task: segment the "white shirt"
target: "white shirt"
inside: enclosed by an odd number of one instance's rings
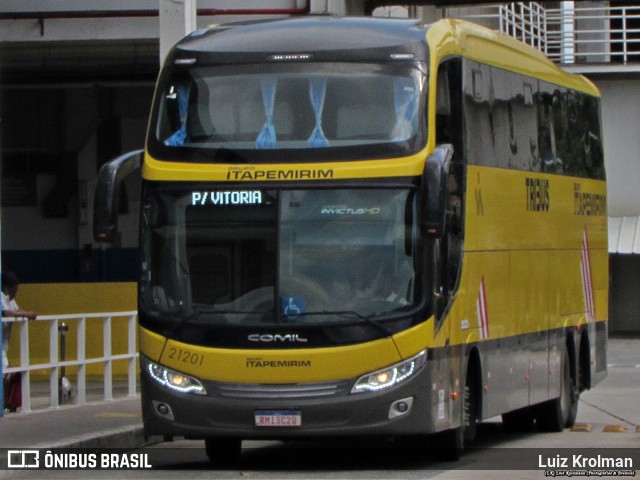
[[[3,367],[8,367],[8,351],[9,345],[12,326],[14,322],[2,322],[2,355]],[[19,308],[17,304],[14,299],[10,299],[8,295],[2,292],[2,311],[9,310],[18,310]]]

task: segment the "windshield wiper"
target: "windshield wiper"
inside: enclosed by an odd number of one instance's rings
[[[199,314],[197,315],[204,314],[265,314],[270,312],[251,310],[243,310],[223,309],[219,309],[213,308],[211,309],[203,309],[197,310],[193,313]]]
[[[355,311],[348,310],[346,311],[317,311],[292,314],[283,316],[289,318],[294,318],[298,316],[307,316],[330,315],[349,317],[355,317],[364,321],[364,322],[378,330],[379,332],[383,333],[385,337],[389,337],[393,336],[393,332],[386,326],[378,321],[361,314]]]
[[[201,316],[206,315],[218,314],[223,315],[264,315],[270,313],[270,312],[259,311],[222,309],[198,309],[187,315],[183,317],[180,321],[183,323],[189,323],[195,320],[198,320]]]
[[[181,317],[173,327],[171,331],[172,336],[175,336],[180,329],[186,325],[191,324],[195,324],[199,320],[201,316],[210,314],[231,315],[235,314],[242,315],[264,315],[269,312],[251,311],[226,310],[206,309],[194,309],[192,312]]]

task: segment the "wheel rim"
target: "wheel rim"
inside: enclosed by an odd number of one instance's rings
[[[477,417],[475,411],[473,395],[469,385],[465,385],[464,394],[463,419],[464,437],[465,442],[473,442],[475,439],[477,431]]]

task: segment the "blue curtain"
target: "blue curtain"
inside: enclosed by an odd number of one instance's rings
[[[314,148],[324,147],[328,146],[328,141],[322,130],[322,114],[326,92],[327,79],[315,77],[310,79],[309,88],[310,99],[314,110],[316,125],[307,142],[309,147]]]
[[[414,82],[408,78],[394,78],[394,95],[395,109],[397,121],[393,131],[393,141],[401,141],[406,140],[413,136],[417,129],[417,118],[418,96]]]
[[[277,79],[273,78],[269,79],[264,79],[260,80],[262,92],[263,104],[265,112],[266,120],[264,125],[256,140],[256,149],[273,149],[276,145],[276,136],[275,127],[273,124],[273,118],[275,98],[276,93]]]
[[[178,104],[180,119],[180,128],[164,141],[165,145],[170,146],[183,146],[186,136],[186,124],[190,91],[190,86],[185,83],[176,85],[176,93]]]

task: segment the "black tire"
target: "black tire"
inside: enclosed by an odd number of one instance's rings
[[[575,373],[575,377],[571,379],[569,393],[569,408],[566,422],[565,423],[565,428],[570,428],[574,426],[577,417],[579,400],[580,394],[580,388],[578,383],[579,374],[577,370]],[[578,367],[576,364],[576,370]]]
[[[574,409],[573,418],[573,422],[577,413],[577,396],[575,392],[574,382],[571,376],[570,362],[568,349],[565,349],[561,367],[562,371],[561,375],[560,394],[558,398],[545,402],[536,408],[536,422],[539,430],[546,432],[561,432],[571,420],[571,413]]]
[[[438,434],[438,438],[437,457],[442,460],[447,461],[455,461],[459,460],[464,450],[464,425],[456,428],[444,431]]]
[[[227,466],[232,465],[238,462],[240,458],[242,441],[236,438],[207,438],[205,441],[205,450],[211,464],[217,466]]]
[[[529,432],[533,429],[535,418],[534,413],[530,407],[526,407],[521,409],[506,413],[502,415],[503,426],[507,430],[513,432]]]

